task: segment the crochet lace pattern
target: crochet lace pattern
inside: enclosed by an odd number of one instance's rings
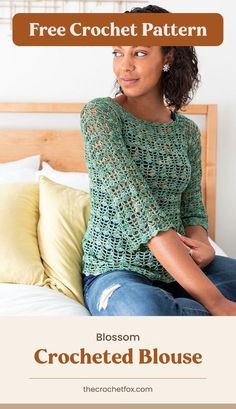
[[[193,121],[181,114],[176,114],[175,121],[167,123],[153,122],[140,119],[125,110],[112,97],[94,98],[86,104],[81,111],[81,128],[85,149],[85,157],[90,179],[90,217],[87,229],[82,242],[83,252],[83,273],[97,275],[107,271],[121,269],[134,271],[146,275],[149,279],[170,282],[175,280],[156,259],[146,245],[150,239],[162,231],[172,228],[180,234],[185,235],[184,226],[191,225],[202,225],[208,232],[208,218],[202,201],[201,182],[201,149],[199,128]]]

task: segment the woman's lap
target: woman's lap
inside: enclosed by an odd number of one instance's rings
[[[168,284],[150,280],[146,277],[136,272],[124,270],[114,270],[86,280],[84,291],[84,296],[86,304],[92,315],[139,316],[150,315],[157,316],[211,315],[201,304],[196,301],[176,282]],[[236,301],[236,259],[220,256],[216,256],[214,260],[202,270],[227,298]]]

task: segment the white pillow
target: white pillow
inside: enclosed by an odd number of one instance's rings
[[[26,169],[31,169],[36,171],[39,169],[40,159],[40,155],[34,155],[36,156],[27,157],[23,159],[5,163],[0,163],[0,171]]]
[[[35,170],[31,169],[7,170],[0,168],[0,184],[3,184],[19,183],[27,182],[25,183],[31,182],[35,182]]]
[[[38,181],[39,177],[39,176],[43,175],[47,177],[51,180],[57,183],[87,192],[89,192],[89,178],[88,173],[76,172],[65,172],[57,171],[51,167],[48,163],[44,162],[42,164],[42,170],[36,172],[36,181]]]

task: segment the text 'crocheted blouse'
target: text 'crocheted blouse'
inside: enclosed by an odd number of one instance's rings
[[[86,104],[81,111],[81,127],[85,148],[85,156],[90,178],[90,217],[87,230],[83,239],[83,273],[97,275],[110,270],[122,269],[134,271],[143,274],[152,280],[170,282],[175,280],[156,259],[146,245],[150,239],[162,231],[172,228],[180,234],[185,235],[184,226],[191,225],[202,225],[208,232],[208,217],[202,201],[201,182],[201,149],[199,128],[193,121],[181,114],[177,114],[175,121],[167,123],[153,122],[140,119],[125,110],[111,97],[96,98]]]

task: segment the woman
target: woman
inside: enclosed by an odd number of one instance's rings
[[[85,155],[90,177],[91,213],[88,228],[83,240],[83,278],[85,302],[92,315],[236,315],[236,260],[216,255],[208,239],[208,218],[202,201],[201,186],[201,157],[200,134],[197,124],[175,111],[188,103],[199,82],[197,58],[193,47],[125,46],[113,46],[114,61],[113,68],[119,87],[119,95],[114,98],[97,98],[86,104],[81,113],[81,127],[85,145]],[[142,8],[135,8],[130,12],[168,12],[152,5]]]

